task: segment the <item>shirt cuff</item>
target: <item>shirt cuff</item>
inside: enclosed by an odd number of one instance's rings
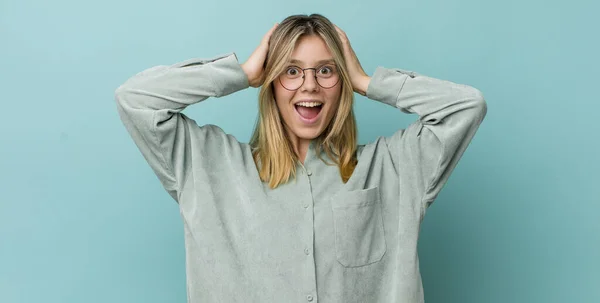
[[[238,61],[235,53],[230,53],[218,57],[214,59],[211,68],[218,70],[221,77],[214,78],[214,82],[221,92],[222,97],[249,87],[249,82],[247,76],[241,67]]]
[[[367,89],[366,96],[370,99],[384,103],[397,108],[397,103],[398,97],[403,87],[405,82],[409,77],[414,78],[417,74],[413,72],[399,69],[390,69],[382,67],[378,67],[371,78],[369,85]]]
[[[217,97],[225,96],[249,87],[249,82],[247,76],[239,63],[236,55],[234,52],[230,52],[207,59],[203,59],[195,58],[186,60],[175,65],[175,67],[188,67],[198,65],[205,65],[213,70],[211,79],[217,90]]]

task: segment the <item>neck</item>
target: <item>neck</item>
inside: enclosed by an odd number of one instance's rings
[[[309,139],[296,138],[291,140],[294,150],[300,161],[300,162],[304,164],[304,162],[305,158],[310,146],[311,140]]]
[[[306,155],[310,147],[310,145],[313,139],[307,139],[301,138],[297,136],[288,130],[288,137],[292,145],[293,149],[295,153],[298,157],[299,161],[303,164],[306,157]]]

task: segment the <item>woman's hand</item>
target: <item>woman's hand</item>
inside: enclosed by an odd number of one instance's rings
[[[343,45],[346,64],[350,75],[352,85],[354,91],[364,96],[366,92],[371,79],[365,72],[362,67],[357,57],[350,44],[349,40],[346,35],[339,27],[335,26]]]
[[[264,64],[268,51],[270,38],[272,33],[278,25],[277,22],[265,35],[262,39],[259,45],[251,55],[245,63],[241,64],[241,67],[247,76],[248,77],[249,85],[253,87],[257,87],[261,86],[264,80]]]

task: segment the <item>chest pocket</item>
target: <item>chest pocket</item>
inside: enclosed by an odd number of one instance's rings
[[[331,203],[332,207],[335,238],[335,243],[336,257],[339,263],[346,267],[354,267],[361,266],[377,262],[381,260],[386,251],[386,246],[379,189],[377,186],[373,188],[349,191],[339,193],[332,197]]]

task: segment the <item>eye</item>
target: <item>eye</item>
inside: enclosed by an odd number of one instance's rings
[[[286,73],[287,76],[292,76],[290,77],[298,76],[301,72],[299,68],[297,67],[292,66],[287,68]]]
[[[318,73],[322,75],[329,75],[334,72],[334,71],[333,67],[329,65],[326,65],[319,68]]]

